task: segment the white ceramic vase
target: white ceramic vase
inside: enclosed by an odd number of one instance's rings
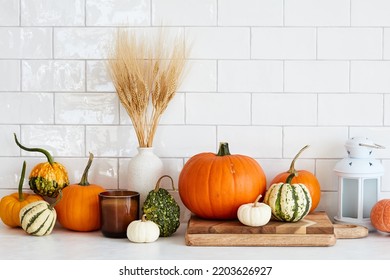
[[[163,165],[162,161],[154,152],[154,147],[139,148],[138,149],[138,154],[131,159],[128,166],[128,188],[132,190],[136,191],[140,193],[140,207],[142,207],[148,193],[153,190],[158,180],[163,174]]]

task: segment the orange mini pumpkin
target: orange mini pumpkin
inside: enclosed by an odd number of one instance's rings
[[[383,232],[390,232],[390,199],[383,199],[379,201],[375,203],[375,204],[371,210],[370,217],[371,223],[375,229],[376,229]]]
[[[311,208],[309,212],[313,212],[319,204],[321,197],[321,191],[320,184],[318,180],[314,174],[306,170],[295,170],[295,163],[298,158],[303,151],[309,147],[309,145],[307,145],[301,149],[294,158],[291,163],[289,170],[285,172],[279,174],[275,176],[275,178],[271,181],[270,186],[277,183],[286,182],[287,178],[293,173],[296,173],[291,182],[293,184],[299,184],[297,183],[303,184],[307,187],[310,193],[312,200],[312,204]]]
[[[228,143],[221,143],[217,154],[213,153],[201,153],[194,156],[187,161],[182,170],[179,177],[179,194],[183,203],[191,212],[200,217],[206,219],[236,219],[239,206],[246,203],[254,201],[260,193],[264,196],[266,188],[266,178],[263,170],[256,160],[250,157],[243,155],[231,155],[228,147]]]
[[[57,218],[60,224],[65,228],[71,230],[84,232],[98,230],[101,226],[99,201],[98,194],[106,190],[103,187],[95,184],[89,184],[88,179],[88,172],[93,160],[93,154],[90,153],[89,159],[79,184],[71,184],[62,190],[63,196],[60,202],[56,206],[55,208],[57,212]]]
[[[43,200],[43,199],[40,195],[34,194],[23,193],[23,181],[25,177],[26,163],[24,160],[21,175],[19,182],[18,192],[5,196],[1,199],[0,204],[0,217],[4,224],[10,227],[21,227],[19,215],[20,210],[25,206],[33,202]]]

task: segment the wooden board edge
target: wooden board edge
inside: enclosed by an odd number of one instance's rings
[[[334,234],[315,234],[297,235],[292,238],[290,234],[190,234],[186,233],[185,238],[185,244],[188,246],[204,246],[227,247],[239,246],[248,247],[326,247],[333,246],[336,242],[336,238]]]
[[[334,232],[337,239],[354,239],[367,237],[369,232],[368,228],[364,227],[364,226],[348,224],[334,224]]]

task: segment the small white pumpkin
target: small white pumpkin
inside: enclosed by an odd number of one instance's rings
[[[262,195],[260,194],[256,199],[254,203],[250,203],[244,204],[239,207],[237,212],[237,216],[240,222],[245,225],[250,226],[262,226],[266,224],[270,221],[271,217],[271,207],[268,205],[264,203],[260,203],[258,202]]]
[[[141,220],[132,221],[128,226],[127,229],[127,236],[130,241],[138,243],[147,243],[156,241],[159,238],[160,234],[160,230],[158,226],[155,222],[146,220],[146,216],[144,213]]]
[[[47,235],[51,233],[55,225],[57,216],[56,211],[53,206],[46,201],[42,200],[33,202],[25,206],[21,209],[19,214],[21,225],[24,231],[30,235],[41,236]]]

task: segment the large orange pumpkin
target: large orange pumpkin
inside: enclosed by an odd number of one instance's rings
[[[90,184],[88,181],[88,172],[93,160],[93,154],[90,153],[89,159],[80,182],[79,184],[73,184],[68,186],[62,190],[63,196],[59,203],[55,207],[57,214],[57,218],[60,224],[65,228],[70,230],[86,232],[100,229],[101,225],[100,217],[99,196],[98,198],[99,193],[105,191],[104,187],[94,184]]]
[[[383,232],[390,232],[390,199],[382,199],[375,204],[371,210],[370,217],[371,223],[375,229],[376,229]]]
[[[248,156],[236,154],[232,156],[229,151],[228,143],[221,143],[217,154],[207,152],[198,154],[192,157],[187,161],[182,170],[179,177],[179,194],[183,203],[191,212],[200,217],[206,219],[220,219],[224,220],[237,218],[237,211],[240,205],[254,201],[260,193],[264,196],[266,189],[266,178],[262,168],[257,161]]]
[[[22,208],[27,205],[33,202],[43,200],[43,199],[40,195],[34,194],[23,193],[23,182],[25,177],[26,163],[24,160],[21,175],[19,182],[18,192],[5,196],[0,200],[0,217],[4,224],[10,227],[21,227],[21,221],[20,223],[19,213]]]
[[[310,210],[310,213],[314,211],[318,205],[320,201],[321,197],[321,191],[320,184],[318,180],[314,174],[306,170],[295,170],[295,163],[298,158],[303,151],[309,147],[309,145],[307,145],[301,149],[294,158],[291,163],[289,170],[285,172],[279,174],[275,176],[275,178],[271,181],[270,186],[276,183],[286,182],[289,175],[295,172],[295,175],[290,183],[295,184],[300,183],[305,185],[309,190],[312,200],[312,206]]]

